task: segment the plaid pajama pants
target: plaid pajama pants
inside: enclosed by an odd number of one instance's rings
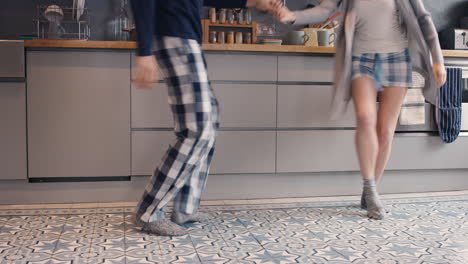
[[[164,209],[168,202],[174,199],[174,210],[187,214],[192,214],[197,212],[202,194],[206,184],[210,165],[214,150],[215,139],[219,125],[219,109],[217,100],[208,78],[206,60],[198,41],[173,37],[164,36],[156,39],[154,48],[156,57],[168,87],[168,100],[173,114],[175,138],[166,153],[147,185],[137,208],[137,214],[143,222],[150,222],[152,215]]]

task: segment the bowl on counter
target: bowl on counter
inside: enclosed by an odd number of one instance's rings
[[[260,44],[267,45],[282,45],[282,40],[278,39],[263,39],[259,41]]]

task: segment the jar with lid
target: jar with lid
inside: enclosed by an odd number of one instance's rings
[[[215,31],[210,31],[209,36],[209,43],[216,43],[217,41],[217,32]]]
[[[228,9],[227,12],[227,20],[229,24],[234,24],[235,20],[235,16],[234,11],[233,9]]]
[[[244,11],[245,16],[244,17],[245,23],[249,25],[252,24],[252,11],[249,9],[245,9],[245,13]]]
[[[235,41],[236,44],[242,44],[243,42],[243,33],[241,32],[236,32]]]
[[[217,33],[219,34],[218,35],[217,39],[219,44],[224,44],[225,42],[225,32],[221,31]]]
[[[209,11],[209,19],[212,24],[215,24],[217,21],[216,8],[210,8]]]
[[[220,9],[219,12],[218,16],[219,22],[220,24],[224,24],[226,23],[227,11],[227,10],[223,8],[224,9]]]
[[[246,44],[251,44],[252,42],[252,34],[250,33],[244,33],[243,38],[243,43]]]
[[[227,34],[227,44],[234,44],[234,33],[233,31],[229,31]]]

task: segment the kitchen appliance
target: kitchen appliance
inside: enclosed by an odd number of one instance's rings
[[[442,48],[446,49],[459,50],[468,50],[468,29],[460,29],[450,28],[441,32],[441,34],[440,39]]]

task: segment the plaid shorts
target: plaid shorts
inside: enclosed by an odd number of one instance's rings
[[[411,59],[409,49],[405,49],[403,52],[383,53],[366,53],[352,56],[352,80],[364,76],[368,77],[374,80],[378,91],[383,91],[383,87],[412,87],[412,72]]]

